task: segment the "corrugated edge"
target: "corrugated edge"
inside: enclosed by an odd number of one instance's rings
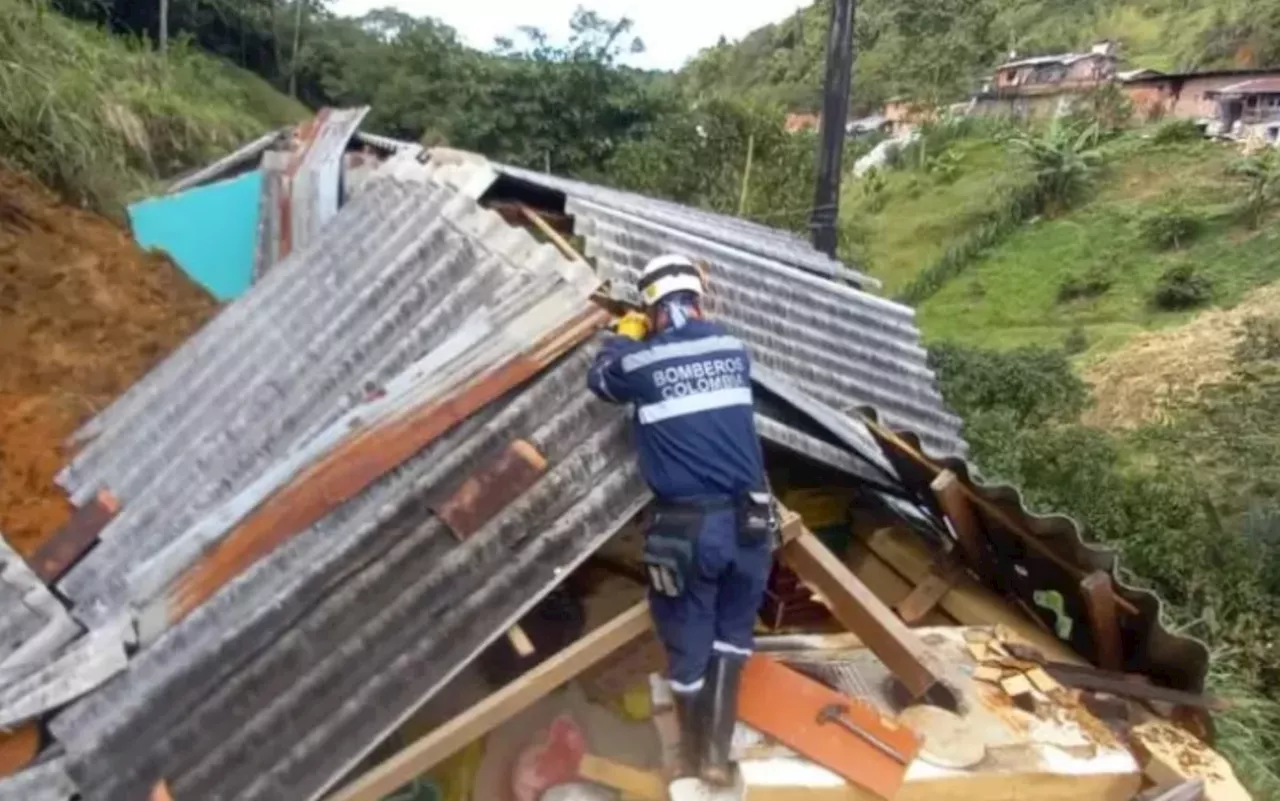
[[[1103,570],[1111,576],[1120,595],[1139,609],[1143,617],[1148,619],[1145,651],[1153,669],[1157,664],[1181,666],[1184,679],[1177,688],[1191,692],[1204,692],[1211,657],[1209,647],[1199,639],[1174,633],[1165,622],[1165,601],[1154,591],[1128,583],[1122,579],[1118,552],[1090,537],[1078,520],[1060,513],[1039,513],[1030,509],[1020,489],[1012,485],[984,482],[977,467],[965,460],[954,456],[940,456],[927,452],[914,432],[894,430],[895,434],[929,459],[951,471],[986,500],[1007,514],[1032,534],[1047,541],[1054,551],[1088,572]],[[879,419],[874,409],[859,409],[861,413],[879,425]],[[892,449],[882,441],[880,446],[888,452]]]
[[[284,137],[293,129],[286,127],[269,132],[212,163],[174,181],[165,189],[165,194],[173,194],[217,180],[238,167],[252,163]]]

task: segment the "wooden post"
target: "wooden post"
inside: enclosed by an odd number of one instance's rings
[[[937,689],[945,689],[927,658],[927,649],[917,636],[811,532],[806,531],[781,549],[781,556],[801,578],[820,592],[829,602],[833,614],[848,630],[857,635],[903,684],[914,698],[920,698]]]
[[[952,471],[944,470],[931,484],[931,488],[954,532],[967,562],[984,581],[989,581],[993,576],[991,560],[978,518],[963,489],[963,485]]]
[[[1106,670],[1119,672],[1124,670],[1125,663],[1122,638],[1119,626],[1114,592],[1110,576],[1103,571],[1096,571],[1082,580],[1080,586],[1085,598],[1099,666]]]
[[[537,702],[541,698],[585,671],[648,630],[651,624],[647,603],[642,602],[590,633],[463,713],[402,750],[383,763],[331,795],[327,801],[378,801]]]

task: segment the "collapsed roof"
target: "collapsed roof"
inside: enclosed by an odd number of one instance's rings
[[[625,412],[598,402],[585,391],[597,290],[627,300],[637,270],[651,256],[670,249],[707,259],[715,314],[749,346],[760,368],[758,417],[765,442],[863,481],[887,506],[940,539],[949,536],[927,491],[931,478],[896,452],[883,432],[903,429],[1001,510],[986,520],[991,545],[1018,578],[997,588],[1018,597],[1052,586],[1067,597],[1067,613],[1080,616],[1077,583],[1004,528],[1011,518],[1077,571],[1115,573],[1115,554],[1086,544],[1073,521],[1033,516],[1010,488],[982,488],[965,462],[959,420],[943,405],[909,309],[861,290],[867,279],[815,252],[794,235],[652,199],[442,152],[423,162],[410,147],[391,159],[329,223],[80,433],[85,445],[60,480],[80,505],[107,487],[122,503],[97,545],[56,586],[90,631],[116,632],[138,649],[115,676],[52,719],[51,731],[85,800],[137,799],[163,777],[179,798],[316,799],[649,502],[627,439]],[[1184,689],[1200,689],[1208,663],[1204,647],[1163,629],[1155,596],[1121,587],[1140,614],[1130,619],[1130,664]],[[572,216],[596,269],[532,238],[480,204],[497,196],[527,200]],[[504,493],[492,481],[520,455],[534,471]],[[1093,646],[1083,625],[1067,639],[1084,654]]]

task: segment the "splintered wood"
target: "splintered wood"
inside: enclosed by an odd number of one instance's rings
[[[999,687],[1011,698],[1024,700],[1041,699],[1052,696],[1064,688],[1042,667],[1043,659],[1017,658],[1034,656],[1027,647],[1018,642],[1015,635],[1005,627],[998,625],[990,629],[969,629],[964,634],[966,648],[976,664],[973,674],[974,679]]]

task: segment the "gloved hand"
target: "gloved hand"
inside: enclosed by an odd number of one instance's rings
[[[613,330],[621,336],[637,341],[642,341],[647,337],[649,330],[649,323],[648,318],[643,312],[631,311],[619,319],[613,326]]]

